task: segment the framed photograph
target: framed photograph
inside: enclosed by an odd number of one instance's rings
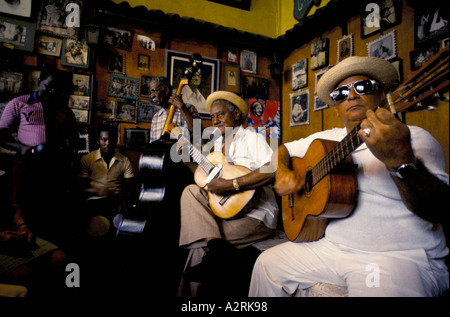
[[[241,70],[244,72],[255,74],[257,73],[257,53],[252,51],[246,50],[241,50],[240,55],[240,62]]]
[[[392,31],[384,35],[382,35],[377,39],[373,41],[366,44],[367,48],[368,56],[376,57],[388,60],[392,59],[397,57],[396,42],[396,34],[394,29]]]
[[[361,15],[361,38],[366,38],[371,36],[382,31],[392,27],[401,23],[402,1],[381,0],[379,1],[367,1],[367,3],[364,7],[364,11]]]
[[[39,79],[41,71],[40,69],[33,69],[28,72],[27,81],[27,88],[29,92],[33,92],[38,90],[39,88]]]
[[[116,106],[116,100],[97,100],[95,104],[95,116],[97,117],[104,118],[113,119],[115,118]]]
[[[233,92],[238,93],[240,93],[240,67],[237,65],[230,64],[226,64],[225,66],[224,64],[224,90]]]
[[[91,94],[91,85],[92,87],[91,78],[93,76],[86,74],[79,74],[73,73],[72,76],[72,94],[75,95],[86,96],[90,96]]]
[[[133,38],[133,32],[129,30],[113,27],[107,27],[104,31],[103,39],[103,43],[109,46],[117,48],[122,50],[131,51],[131,49]]]
[[[125,122],[129,122],[136,123],[137,111],[137,101],[135,100],[131,100],[122,98],[118,98],[117,100],[116,115],[116,120],[117,120]]]
[[[42,0],[40,10],[38,17],[38,30],[44,32],[63,37],[76,39],[80,26],[80,18],[84,0]],[[72,10],[66,11],[67,6],[70,2]],[[78,14],[76,11],[74,8],[78,8]],[[78,25],[75,23],[78,22]]]
[[[315,89],[314,93],[317,94],[317,88],[318,82],[322,76],[328,69],[329,68],[325,69],[315,73]]]
[[[228,49],[227,52],[227,63],[234,64],[239,64],[239,50],[237,49]]]
[[[348,57],[353,55],[353,36],[351,33],[350,35],[344,36],[341,39],[337,40],[337,63]]]
[[[99,41],[100,28],[96,25],[86,25],[84,26],[85,32],[85,37],[87,44],[92,45],[97,45]]]
[[[415,43],[415,48],[418,48],[422,44],[431,42],[448,36],[449,32],[449,3],[445,1],[425,2],[414,8]]]
[[[292,90],[297,90],[301,88],[306,87],[308,84],[308,59],[306,58],[297,62],[292,65]]]
[[[69,106],[72,110],[73,109],[90,110],[90,97],[88,96],[73,95],[69,95]]]
[[[150,55],[138,54],[138,60],[137,69],[140,70],[148,71],[150,66]]]
[[[309,124],[309,102],[310,98],[309,90],[304,90],[294,93],[290,94],[290,126],[296,126],[305,125]]]
[[[265,100],[254,98],[249,98],[248,101],[249,108],[248,117],[248,126],[253,128],[257,130],[257,132],[263,134],[265,137],[279,139],[280,137],[280,102],[278,101]]]
[[[150,90],[150,83],[152,76],[143,75],[141,76],[140,89],[140,95],[141,97],[150,98],[151,95]]]
[[[0,70],[0,99],[9,101],[11,99],[23,93],[24,81],[24,77],[23,73],[14,71]]]
[[[37,46],[36,51],[41,54],[53,56],[60,56],[61,54],[62,40],[57,38],[45,36],[39,36],[37,42]]]
[[[328,108],[328,105],[317,96],[314,96],[314,111],[317,111],[322,110]]]
[[[108,96],[115,97],[131,99],[137,99],[139,84],[139,79],[135,78],[128,77],[115,75],[110,75],[110,82]]]
[[[125,54],[113,53],[109,53],[108,56],[107,72],[125,74],[126,72],[126,56]]]
[[[88,110],[78,109],[73,108],[75,109],[71,109],[75,116],[76,120],[79,124],[89,124],[90,119],[89,112]]]
[[[35,36],[36,27],[34,23],[27,22],[23,21],[0,16],[0,45],[4,46],[8,48],[15,49],[32,52],[34,50]]]
[[[90,152],[89,145],[89,135],[87,134],[79,134],[79,140],[78,153],[81,154],[86,154]]]
[[[150,130],[148,129],[136,128],[125,128],[124,131],[124,144],[126,148],[131,148],[142,149],[146,147],[148,145],[150,137]]]
[[[154,40],[153,40],[149,37],[142,35],[137,35],[137,38],[139,45],[145,49],[152,51],[155,51],[156,47],[156,44]]]
[[[411,70],[414,71],[418,69],[427,62],[430,58],[431,57],[437,53],[439,49],[439,45],[440,44],[436,43],[435,44],[426,46],[410,52]]]
[[[322,68],[328,65],[329,55],[329,38],[325,38],[318,41],[317,41],[311,45],[311,69],[313,70],[317,69]]]
[[[161,107],[152,102],[148,102],[140,101],[138,103],[138,122],[139,122],[151,123],[153,117],[155,113],[159,111]]]
[[[201,78],[199,84],[194,92],[200,92],[200,96],[194,100],[188,100],[184,97],[193,94],[192,88],[188,86],[184,86],[182,91],[183,97],[183,101],[193,104],[199,113],[202,119],[210,119],[209,111],[206,107],[206,98],[213,92],[219,90],[220,74],[220,62],[218,59],[207,57],[203,57],[203,63],[200,69]],[[169,80],[173,87],[174,92],[178,89],[179,84],[186,68],[190,66],[189,57],[190,59],[191,54],[179,52],[171,50],[166,50],[165,62],[166,64],[165,75]]]
[[[269,89],[269,83],[268,79],[250,76],[243,76],[243,96],[246,97],[254,97],[260,99],[266,100],[268,99]]]
[[[32,9],[32,0],[27,1],[13,0],[0,0],[0,12],[3,13],[19,16],[28,18],[31,17]]]
[[[61,58],[61,65],[66,66],[72,67],[85,68],[85,69],[89,67],[89,61],[90,49],[86,42],[72,39],[64,39],[63,44]]]

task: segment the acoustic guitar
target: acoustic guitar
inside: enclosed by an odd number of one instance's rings
[[[225,156],[220,152],[213,152],[206,156],[203,155],[200,150],[193,146],[187,138],[183,134],[180,128],[176,127],[171,130],[171,135],[178,140],[178,144],[182,146],[186,146],[190,155],[198,165],[194,175],[194,180],[197,185],[208,192],[209,204],[214,214],[218,217],[224,219],[229,219],[238,216],[252,198],[256,190],[255,189],[237,192],[229,195],[223,196],[209,192],[207,186],[212,179],[219,177],[226,179],[233,179],[242,176],[251,172],[248,168],[238,165],[233,165],[227,162]]]
[[[339,142],[320,139],[313,141],[303,158],[295,157],[291,159],[292,167],[304,184],[300,191],[283,197],[283,220],[284,230],[288,238],[292,241],[314,241],[320,239],[324,234],[327,225],[330,219],[348,217],[357,204],[357,179],[350,154],[360,146],[363,142],[359,137],[360,124]],[[392,113],[396,114],[406,111],[415,111],[429,109],[433,107],[424,106],[424,102],[436,97],[440,93],[448,90],[449,47],[448,45],[414,73],[392,93],[388,94],[386,100],[378,107],[389,108]]]

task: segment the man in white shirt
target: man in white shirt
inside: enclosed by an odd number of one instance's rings
[[[246,129],[242,125],[248,113],[248,107],[245,101],[234,93],[223,91],[216,91],[207,98],[207,105],[212,118],[212,123],[220,132],[220,137],[214,141],[214,151],[224,154],[226,162],[246,167],[250,172],[240,177],[228,179],[221,177],[214,178],[207,185],[207,191],[197,185],[189,185],[184,190],[181,199],[181,219],[180,246],[190,250],[185,268],[186,273],[180,286],[180,295],[196,296],[197,289],[192,282],[201,282],[218,283],[226,274],[226,267],[233,259],[236,249],[242,248],[260,240],[267,238],[276,227],[278,208],[271,185],[274,173],[265,169],[270,163],[271,156],[273,152],[262,135],[251,129]],[[226,197],[227,195],[253,189],[256,189],[255,195],[235,218],[223,219],[216,216],[211,209],[207,192]]]

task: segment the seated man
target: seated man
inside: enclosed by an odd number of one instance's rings
[[[232,268],[231,262],[235,253],[235,248],[242,248],[269,236],[276,225],[278,209],[271,184],[274,176],[274,172],[263,170],[269,164],[273,152],[267,143],[264,136],[251,129],[244,128],[243,124],[248,113],[248,107],[245,101],[234,93],[223,91],[216,91],[209,96],[206,103],[212,118],[212,123],[220,132],[220,136],[214,142],[213,151],[225,154],[226,162],[247,167],[249,172],[242,176],[232,179],[227,179],[220,177],[212,179],[207,185],[206,189],[193,184],[186,187],[181,198],[181,217],[180,246],[189,249],[189,253],[185,268],[186,272],[179,289],[179,295],[193,296],[197,295],[197,286],[186,282],[217,282],[226,276],[227,268]],[[238,216],[230,219],[223,219],[216,216],[211,209],[207,192],[223,196],[252,189],[257,189],[253,197]]]
[[[79,175],[87,202],[89,217],[96,216],[91,219],[90,234],[96,236],[105,234],[109,229],[111,221],[116,214],[124,211],[132,199],[131,192],[133,190],[134,174],[132,166],[128,158],[116,150],[118,137],[117,128],[111,125],[103,124],[99,128],[95,138],[100,148],[86,155],[81,158]],[[101,221],[105,216],[109,221],[103,221],[103,228]],[[100,213],[103,217],[97,217]],[[95,226],[98,226],[97,231]]]
[[[171,85],[167,78],[163,77],[152,77],[150,84],[150,96],[152,100],[156,105],[161,106],[161,109],[153,116],[151,125],[150,138],[150,143],[160,139],[162,132],[168,116],[170,106],[172,105],[176,108],[172,122],[179,127],[187,127],[192,133],[193,129],[193,118],[199,118],[199,115],[194,105],[184,103],[180,96],[173,94]]]
[[[261,254],[255,264],[249,294],[251,296],[291,296],[299,289],[305,289],[319,282],[347,287],[349,296],[437,296],[449,288],[449,274],[443,259],[448,253],[442,225],[447,217],[449,178],[445,171],[445,159],[439,144],[429,133],[418,127],[404,125],[391,112],[378,107],[385,99],[386,93],[392,89],[398,78],[394,67],[387,61],[372,57],[349,57],[326,72],[318,82],[318,96],[333,107],[346,128],[336,128],[316,133],[305,138],[282,145],[278,151],[278,165],[274,187],[281,196],[297,192],[303,187],[304,182],[289,166],[291,157],[304,157],[312,141],[318,138],[339,141],[355,128],[362,143],[351,155],[356,166],[358,194],[356,207],[348,217],[330,220],[323,237],[314,242],[287,242],[267,250]]]

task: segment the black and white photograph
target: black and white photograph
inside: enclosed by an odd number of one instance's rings
[[[269,83],[268,79],[258,77],[250,76],[243,76],[243,82],[242,93],[244,97],[254,97],[258,99],[260,99],[267,100],[269,96]]]
[[[397,57],[396,40],[396,34],[394,29],[392,31],[384,35],[382,35],[377,39],[371,42],[367,43],[367,52],[368,56],[381,58],[386,60],[390,60]]]
[[[308,59],[306,58],[294,63],[292,66],[292,90],[298,90],[298,89],[306,87],[308,84]]]
[[[89,66],[90,49],[86,42],[72,39],[65,39],[63,42],[63,46],[61,56],[61,64],[65,66],[83,68],[88,68]]]
[[[154,40],[147,36],[141,35],[137,35],[137,39],[140,46],[145,49],[151,51],[155,51],[156,47],[156,43]]]
[[[61,56],[62,41],[61,39],[53,37],[43,36],[39,36],[37,42],[37,47],[36,49],[38,53],[46,55],[55,56]]]
[[[91,79],[91,75],[82,74],[78,74],[74,73],[73,75],[72,73],[72,94],[77,95],[86,96],[90,96]]]
[[[346,58],[350,56],[353,56],[353,36],[354,35],[350,34],[343,37],[337,41],[337,62],[339,62]]]
[[[34,23],[27,22],[6,17],[0,16],[0,43],[5,43],[7,47],[25,51],[33,51],[34,47],[35,37],[35,33],[36,27]]]
[[[422,5],[416,6],[414,12],[415,34],[415,48],[418,48],[421,44],[448,37],[449,31],[449,4],[447,1],[431,2],[424,1]]]
[[[436,44],[425,46],[410,52],[411,70],[414,71],[418,69],[423,65],[433,56],[438,52],[439,48],[439,47],[438,43],[434,43]]]
[[[76,120],[79,124],[89,124],[90,120],[89,110],[73,108],[71,109],[75,116]]]
[[[138,56],[137,69],[140,70],[148,71],[150,68],[150,56],[148,55],[142,54],[138,54]]]
[[[314,96],[314,111],[317,111],[322,110],[328,108],[328,105],[317,96]]]
[[[399,24],[401,22],[402,6],[402,1],[392,0],[380,0],[376,1],[367,1],[367,3],[364,7],[364,10],[361,14],[361,38],[367,38],[375,34]]]
[[[305,125],[309,124],[309,89],[290,94],[290,126],[296,126]]]
[[[116,73],[125,74],[126,70],[126,55],[124,54],[114,53],[110,53],[109,55],[108,53],[108,58],[107,71],[111,73]]]
[[[32,12],[32,1],[30,0],[0,0],[0,13],[4,13],[18,16],[23,17],[30,17]]]
[[[97,100],[95,104],[95,116],[97,117],[104,118],[113,119],[115,118],[116,104],[116,100]]]
[[[75,38],[78,34],[81,24],[81,16],[84,0],[42,0],[40,10],[38,17],[38,30],[44,32],[68,38]]]
[[[117,101],[116,111],[116,115],[115,119],[119,121],[136,123],[137,113],[137,101],[122,98],[118,98]]]
[[[150,98],[151,95],[150,90],[150,84],[152,76],[143,75],[141,76],[140,85],[140,92],[139,94],[141,97]]]
[[[109,46],[123,50],[131,51],[131,49],[133,38],[133,33],[132,31],[114,27],[107,27],[104,31],[103,38],[103,43]]]
[[[311,44],[311,69],[313,70],[317,69],[322,68],[328,65],[329,53],[329,40],[328,38],[324,38]]]
[[[140,79],[134,78],[115,75],[110,75],[110,80],[109,91],[108,95],[112,97],[118,97],[130,99],[137,99],[139,80]]]
[[[3,100],[16,96],[23,92],[23,73],[11,71],[6,71],[2,70],[0,73],[0,98]]]
[[[240,55],[240,63],[241,71],[249,73],[256,74],[257,72],[257,53],[252,51],[246,50],[241,50]]]
[[[69,107],[73,109],[89,110],[90,106],[90,98],[89,96],[71,95],[69,97]]]
[[[142,122],[151,123],[153,117],[155,113],[161,109],[161,107],[156,105],[152,102],[148,102],[140,101],[138,103],[138,122]]]

